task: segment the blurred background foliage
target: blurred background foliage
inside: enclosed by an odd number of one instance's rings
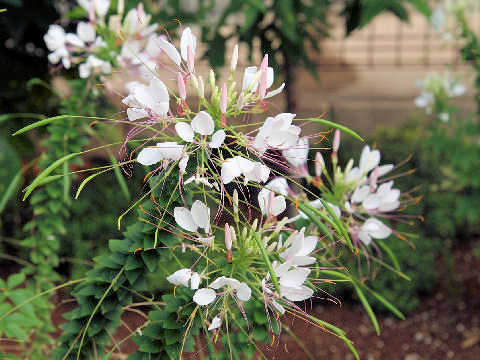
[[[368,143],[375,142],[382,153],[382,163],[397,163],[412,155],[404,170],[416,169],[415,173],[396,180],[399,188],[410,189],[423,186],[418,192],[424,195],[423,201],[408,210],[412,213],[424,216],[426,221],[404,226],[406,231],[414,234],[415,252],[407,242],[392,238],[389,245],[396,256],[402,270],[412,281],[404,280],[385,270],[369,285],[405,312],[413,310],[418,303],[418,295],[426,291],[434,284],[435,276],[434,261],[439,256],[449,257],[449,249],[463,239],[479,234],[478,206],[480,179],[471,169],[476,166],[471,145],[457,146],[461,136],[472,131],[471,122],[447,140],[431,137],[429,141],[423,141],[428,131],[423,117],[417,116],[406,126],[399,128],[383,128],[368,138]],[[271,55],[270,62],[287,82],[287,107],[291,112],[296,108],[295,73],[299,67],[304,67],[317,76],[312,54],[321,50],[317,45],[319,38],[329,36],[329,25],[327,19],[335,3],[345,23],[345,35],[366,25],[377,15],[386,11],[408,22],[408,5],[428,17],[431,11],[425,0],[347,0],[334,2],[329,0],[291,1],[233,0],[219,10],[214,1],[198,1],[192,6],[185,6],[189,2],[168,0],[160,2],[148,0],[145,4],[148,11],[153,14],[152,21],[161,23],[171,35],[180,23],[194,23],[202,26],[202,36],[208,47],[206,54],[212,66],[223,66],[227,40],[234,37],[250,46],[259,41],[262,51]],[[63,21],[74,1],[24,0],[0,0],[0,8],[7,8],[8,12],[0,14],[0,55],[9,68],[1,73],[0,108],[0,202],[3,210],[0,215],[1,252],[20,255],[25,250],[18,247],[17,240],[23,238],[22,227],[32,216],[30,205],[19,201],[19,192],[35,175],[35,166],[32,162],[43,150],[39,141],[45,134],[40,131],[34,136],[10,137],[16,129],[39,119],[29,113],[51,116],[58,114],[61,101],[52,90],[43,37],[50,24]],[[86,260],[106,249],[107,240],[119,235],[114,225],[118,216],[130,205],[130,199],[119,194],[117,178],[111,174],[99,177],[86,188],[74,206],[65,224],[68,240],[61,248],[61,272],[78,276],[89,266]],[[357,156],[362,145],[344,140],[341,149],[343,159]],[[84,159],[80,167],[105,164],[109,157],[103,156]],[[142,190],[141,180],[144,174],[135,174],[128,186],[139,194]],[[223,27],[235,13],[243,20],[225,34]],[[459,168],[466,174],[471,174],[469,183],[456,188]],[[107,103],[96,104],[103,113],[114,112],[113,107]],[[460,163],[444,151],[455,147]],[[14,193],[9,202],[1,202],[9,189]],[[73,178],[72,196],[82,178]],[[127,0],[126,8],[136,6],[137,1]],[[23,113],[18,118],[7,115],[13,113]],[[75,73],[65,76],[75,78]]]

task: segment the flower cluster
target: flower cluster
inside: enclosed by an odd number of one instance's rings
[[[442,40],[449,42],[453,44],[465,40],[462,39],[463,33],[462,24],[460,24],[466,20],[466,18],[477,12],[480,8],[479,2],[475,0],[441,0],[432,13],[430,21],[436,34],[440,36]]]
[[[449,113],[445,108],[451,99],[463,95],[466,91],[466,86],[457,79],[455,79],[447,75],[442,75],[435,73],[430,73],[423,79],[417,81],[417,85],[421,90],[421,95],[415,99],[415,104],[416,106],[425,110],[426,114],[430,114],[433,112],[438,113],[441,120],[445,122],[449,121],[450,117]]]
[[[336,132],[332,157],[334,176],[328,175],[321,153],[317,150],[314,159],[315,175],[310,175],[310,152],[309,141],[325,138],[326,132],[302,136],[302,126],[313,120],[297,118],[295,114],[270,112],[268,99],[282,91],[284,84],[271,92],[275,74],[266,54],[259,67],[249,67],[244,70],[242,84],[238,89],[235,80],[239,46],[234,47],[227,81],[220,83],[212,70],[204,77],[195,70],[197,39],[188,26],[182,31],[179,50],[170,40],[158,39],[156,43],[166,56],[166,62],[161,64],[170,74],[164,77],[146,76],[129,84],[123,102],[127,107],[120,121],[132,127],[122,149],[131,151],[128,157],[147,167],[151,188],[149,194],[159,187],[163,195],[166,178],[175,179],[175,186],[164,196],[171,199],[178,193],[183,206],[170,207],[170,201],[154,202],[157,212],[149,214],[161,228],[177,236],[177,244],[172,246],[192,255],[178,258],[178,266],[165,274],[167,281],[174,286],[174,294],[178,286],[192,290],[192,300],[208,316],[208,330],[220,331],[225,321],[236,312],[248,322],[246,307],[259,301],[265,304],[266,316],[275,315],[276,319],[287,312],[304,315],[306,311],[294,303],[312,298],[326,279],[315,279],[313,269],[319,270],[327,240],[340,226],[347,228],[356,246],[367,246],[373,238],[387,238],[393,231],[379,219],[390,218],[391,212],[404,205],[401,193],[385,175],[394,169],[393,165],[380,166],[380,152],[365,146],[358,166],[353,168],[353,159],[343,171],[337,165],[337,155],[341,133]],[[263,120],[254,123],[250,119],[267,112]],[[336,232],[337,242],[350,241]],[[187,101],[187,93],[194,94],[195,102]],[[314,226],[319,218],[326,228]],[[312,189],[321,191],[311,199]],[[141,142],[131,150],[129,145]],[[170,223],[163,220],[169,214]]]
[[[110,8],[110,0],[78,0],[79,5],[88,13],[89,21],[80,21],[76,26],[76,33],[67,33],[61,25],[52,24],[43,38],[50,53],[48,57],[49,62],[55,65],[61,63],[65,69],[69,69],[73,66],[78,66],[79,76],[86,79],[92,75],[99,75],[110,74],[113,66],[117,68],[127,69],[134,73],[146,74],[156,67],[156,60],[161,56],[161,50],[157,45],[158,40],[163,37],[156,34],[157,24],[149,25],[151,16],[145,13],[142,2],[136,8],[132,9],[124,16],[123,1],[119,2],[117,14],[109,16],[108,20],[105,18]]]

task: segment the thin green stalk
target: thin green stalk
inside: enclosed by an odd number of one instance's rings
[[[78,350],[76,359],[79,360],[80,358],[81,350],[87,331],[92,320],[97,311],[103,302],[103,301],[112,288],[114,286],[118,279],[125,269],[126,265],[124,265],[119,272],[112,281],[111,283],[97,304],[90,316],[88,320],[82,335]]]
[[[262,256],[266,264],[276,290],[278,294],[281,294],[280,288],[278,280],[274,271],[266,250],[262,241],[260,237],[256,231],[253,232],[254,238],[262,254]]]

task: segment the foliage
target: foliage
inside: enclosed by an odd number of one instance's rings
[[[224,9],[215,25],[206,24],[202,29],[203,39],[208,45],[207,56],[212,67],[224,66],[226,41],[231,38],[238,38],[238,41],[246,43],[250,50],[250,59],[252,54],[253,46],[258,39],[262,53],[269,54],[272,66],[286,78],[286,89],[287,111],[295,112],[297,99],[295,94],[296,70],[302,65],[312,74],[317,76],[317,69],[312,53],[320,53],[319,40],[329,36],[329,29],[328,16],[333,13],[333,1],[329,0],[300,1],[282,0],[265,1],[259,0],[244,1],[240,0],[233,0]],[[356,29],[366,25],[382,12],[390,12],[403,21],[408,21],[409,17],[405,5],[409,3],[426,16],[430,16],[430,9],[427,0],[392,0],[388,1],[356,0],[342,0],[341,5],[342,9],[340,12],[345,19],[345,27],[347,36]],[[226,35],[218,30],[227,25],[233,16],[243,16],[243,21],[234,26],[232,30]]]

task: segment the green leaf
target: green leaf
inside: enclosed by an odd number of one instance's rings
[[[385,251],[391,260],[395,269],[399,272],[401,272],[402,271],[398,261],[392,250],[384,243],[384,241],[378,239],[376,242],[382,249],[384,251]]]
[[[75,197],[75,199],[79,199],[78,198],[85,185],[91,180],[97,176],[110,170],[110,168],[109,168],[96,173],[91,175],[84,179],[78,188]]]
[[[25,278],[25,274],[23,273],[17,273],[12,275],[8,278],[6,286],[8,290],[12,290],[13,289],[17,286],[24,282]]]
[[[422,14],[427,18],[429,19],[431,17],[432,11],[432,10],[428,2],[429,1],[421,0],[406,0],[411,4]]]
[[[294,119],[294,121],[310,121],[312,122],[321,124],[329,127],[337,129],[346,133],[356,138],[361,141],[365,140],[359,135],[355,132],[344,126],[324,119],[312,118],[308,118],[306,119]]]
[[[343,224],[339,218],[338,218],[333,210],[327,202],[326,203],[323,199],[319,199],[329,214],[340,230],[342,235],[347,243],[352,252],[356,251],[354,250],[352,242]]]
[[[25,330],[23,330],[20,326],[13,322],[6,322],[4,330],[5,332],[6,337],[12,338],[20,340],[24,340],[26,338],[27,334]]]
[[[9,200],[16,192],[21,180],[22,170],[20,170],[13,178],[10,182],[8,186],[0,200],[0,213],[2,213],[5,208],[6,205]]]
[[[67,161],[78,155],[80,153],[73,153],[65,156],[59,159],[52,164],[39,175],[29,186],[25,188],[25,194],[23,198],[24,201],[31,193],[32,193],[35,188],[39,186],[40,182],[48,176],[52,172],[61,165]]]
[[[27,126],[15,132],[13,135],[14,136],[21,134],[36,128],[39,127],[47,125],[53,122],[66,119],[72,116],[68,115],[59,115],[61,116],[57,116],[41,120]]]
[[[405,316],[392,304],[377,292],[371,289],[366,286],[363,287],[366,289],[379,301],[388,309],[398,317],[403,320],[405,320]]]
[[[158,257],[156,251],[150,251],[152,250],[148,251],[145,251],[141,252],[141,257],[146,265],[148,269],[150,272],[154,272],[156,269],[158,265]]]
[[[375,315],[371,307],[362,291],[359,286],[356,282],[352,282],[353,285],[357,294],[369,317],[376,331],[377,335],[379,335],[380,331],[378,323]]]

